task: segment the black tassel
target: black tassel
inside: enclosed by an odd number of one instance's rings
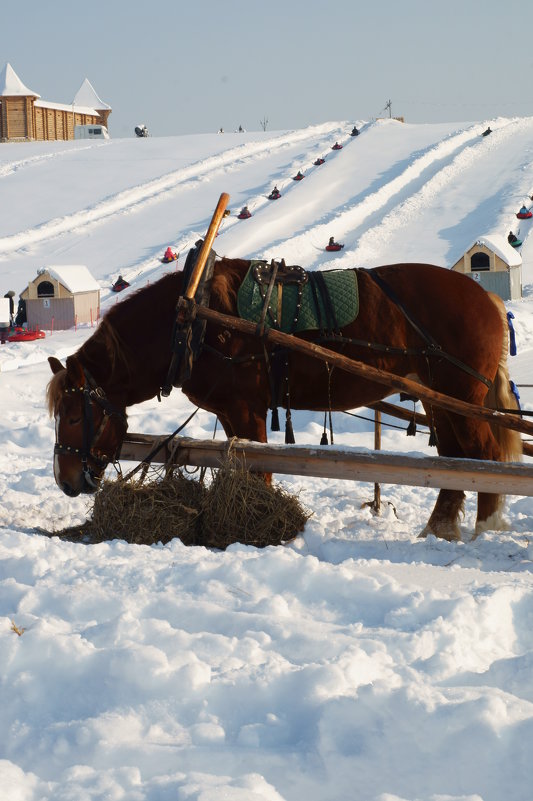
[[[286,418],[285,435],[285,444],[295,444],[295,440],[294,435],[290,414],[287,414]]]
[[[434,427],[432,426],[430,430],[429,445],[430,446],[437,447],[438,443],[438,439],[436,431]]]
[[[328,438],[326,431],[324,431],[321,438],[320,445],[329,445]]]
[[[407,428],[407,436],[415,436],[417,430],[416,425],[416,421],[413,417],[409,423],[408,427]]]
[[[271,409],[271,431],[280,431],[280,427],[278,410],[277,406]]]

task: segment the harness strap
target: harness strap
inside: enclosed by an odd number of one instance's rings
[[[492,386],[492,382],[487,378],[471,367],[452,355],[443,350],[440,345],[413,317],[386,281],[373,270],[364,271],[370,276],[392,302],[400,309],[404,316],[410,324],[429,346],[429,349],[426,355],[440,356],[483,383],[489,388]]]

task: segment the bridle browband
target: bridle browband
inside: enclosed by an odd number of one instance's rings
[[[89,485],[96,490],[95,476],[88,463],[90,459],[98,469],[105,469],[109,463],[115,462],[118,456],[119,447],[111,456],[97,449],[96,445],[112,417],[118,417],[123,424],[125,433],[128,427],[126,414],[115,407],[108,399],[103,389],[99,386],[86,368],[83,368],[84,382],[83,386],[71,387],[65,387],[62,393],[67,394],[83,393],[83,442],[81,448],[61,444],[56,442],[54,446],[54,454],[60,454],[75,455],[80,457],[84,477]],[[97,430],[95,432],[92,410],[93,404],[97,404],[102,409],[103,415]]]

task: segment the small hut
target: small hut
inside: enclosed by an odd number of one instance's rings
[[[21,294],[21,298],[26,304],[28,328],[39,328],[47,330],[65,330],[82,323],[95,322],[99,318],[100,299],[100,287],[85,265],[63,265],[59,266],[50,266],[39,270],[37,276]]]
[[[522,295],[521,269],[522,263],[521,255],[510,245],[505,237],[499,234],[490,234],[478,238],[466,251],[454,265],[452,269],[469,275],[486,289],[498,295],[505,301],[519,299]]]

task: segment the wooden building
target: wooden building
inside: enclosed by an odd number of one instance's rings
[[[99,317],[100,303],[100,287],[85,265],[63,265],[59,266],[50,266],[39,270],[36,277],[20,295],[21,299],[25,301],[28,327],[49,330],[65,330],[82,323],[96,323]]]
[[[71,104],[54,103],[42,100],[39,94],[24,85],[8,62],[0,73],[0,142],[43,140],[65,140],[74,139],[75,125],[99,124],[107,127],[108,116],[111,112],[111,107],[100,99],[89,81],[85,79]]]
[[[490,234],[479,238],[471,245],[454,265],[452,269],[467,274],[482,285],[485,289],[499,295],[504,300],[514,300],[522,297],[522,282],[521,273],[522,259],[520,253],[510,245],[505,237],[499,234]]]

